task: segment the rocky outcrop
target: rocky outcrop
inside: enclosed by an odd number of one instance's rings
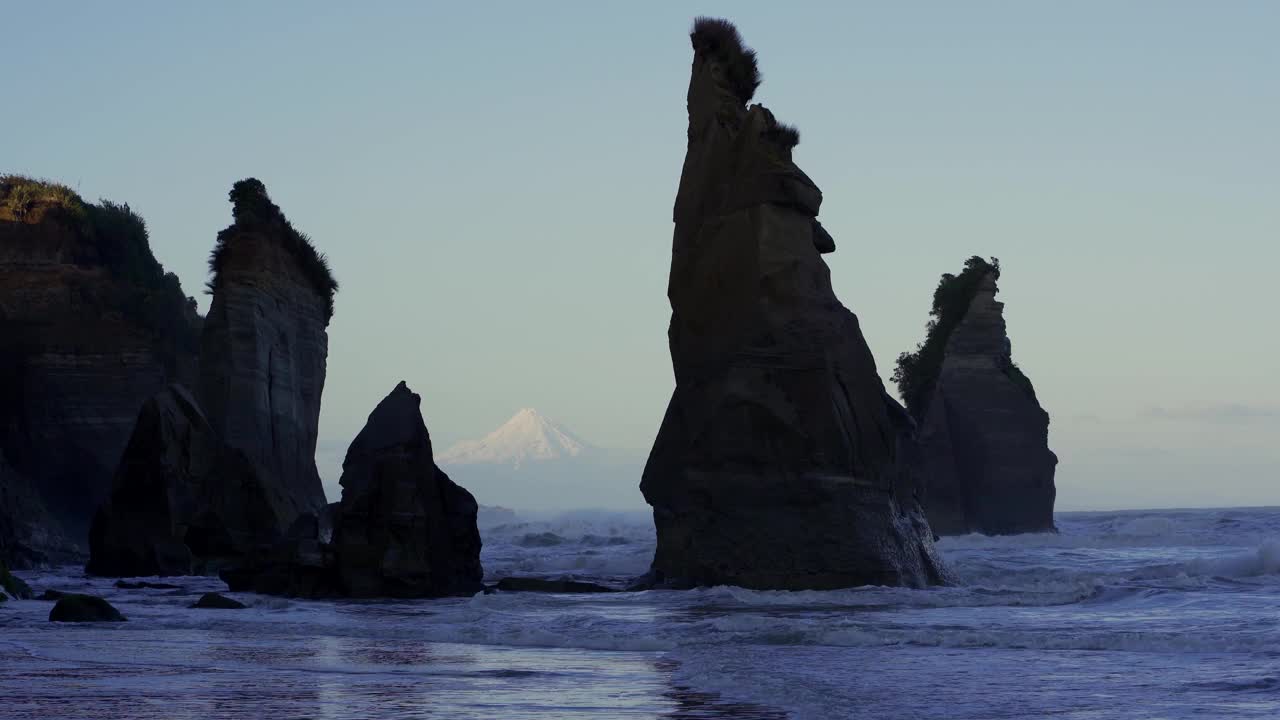
[[[246,609],[248,606],[236,600],[224,596],[218,593],[211,592],[203,594],[199,600],[191,606],[194,609]]]
[[[49,622],[122,622],[128,620],[117,609],[104,599],[96,596],[80,594],[64,594],[56,602],[49,615]]]
[[[0,446],[11,472],[23,477],[51,520],[40,520],[32,533],[30,518],[8,503],[0,504],[0,517],[27,527],[8,546],[14,565],[63,562],[70,551],[81,556],[93,512],[109,492],[111,478],[142,402],[172,380],[194,381],[200,319],[175,275],[165,272],[152,255],[144,222],[125,205],[88,203],[64,186],[13,176],[0,177]],[[0,483],[12,488],[12,476]],[[81,546],[68,548],[66,539]]]
[[[947,338],[939,371],[920,413],[920,476],[926,480],[926,506],[932,529],[943,535],[970,533],[1005,534],[1054,531],[1055,456],[1048,446],[1048,415],[1039,404],[1030,381],[1013,362],[1001,303],[996,300],[999,265],[984,268],[963,310],[963,317]]]
[[[420,411],[420,398],[402,382],[373,410],[366,424],[348,449],[341,478],[342,498],[335,517],[333,542],[339,579],[347,594],[357,597],[414,597],[471,594],[481,589],[480,540],[477,524],[478,505],[470,493],[456,484],[435,465],[431,441]]]
[[[420,398],[402,382],[376,407],[351,445],[343,463],[342,498],[333,511],[332,543],[323,543],[318,520],[310,518],[264,558],[221,573],[232,590],[249,590],[281,595],[367,597],[432,597],[473,594],[483,589],[480,559],[481,541],[476,522],[478,506],[471,494],[451,481],[434,463],[432,444],[420,411]]]
[[[219,234],[210,262],[212,299],[200,344],[200,399],[207,417],[217,435],[231,447],[242,450],[255,467],[286,493],[291,506],[288,521],[303,513],[322,513],[326,501],[314,460],[327,353],[327,326],[333,310],[333,296],[337,286],[322,255],[285,218],[258,180],[248,179],[235,184],[230,194],[235,222]]]
[[[675,227],[669,294],[673,312],[668,336],[677,385],[643,475],[641,490],[653,509],[658,541],[650,580],[676,586],[723,584],[775,589],[830,588],[869,584],[922,586],[943,581],[945,576],[900,454],[901,436],[856,317],[836,300],[821,253],[834,250],[834,242],[816,221],[822,193],[791,160],[799,136],[760,105],[747,106],[759,81],[754,52],[745,48],[732,24],[700,18],[692,31],[694,58],[688,96],[688,146],[674,211]]]
[[[146,402],[139,414],[137,424],[115,476],[111,497],[96,514],[90,538],[91,555],[87,568],[89,574],[120,577],[211,573],[277,542],[295,514],[293,496],[271,478],[264,478],[243,451],[230,448],[219,438],[191,396],[180,386],[172,385]]]

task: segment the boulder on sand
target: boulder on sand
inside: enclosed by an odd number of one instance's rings
[[[49,622],[117,622],[127,620],[119,611],[102,598],[95,596],[80,594],[66,594],[59,598],[49,614]]]

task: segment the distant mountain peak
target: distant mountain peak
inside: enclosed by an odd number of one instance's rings
[[[565,428],[532,408],[526,407],[519,410],[501,426],[481,439],[459,442],[440,455],[436,461],[442,465],[491,464],[510,466],[516,468],[527,462],[547,461],[580,456],[595,450]]]

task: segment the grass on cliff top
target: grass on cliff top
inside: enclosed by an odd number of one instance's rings
[[[55,182],[18,175],[0,175],[0,218],[22,220],[38,208],[45,207],[61,210],[75,217],[84,217],[86,203],[69,187]]]
[[[0,220],[20,221],[39,220],[52,217],[78,231],[97,255],[72,259],[85,264],[101,262],[113,276],[122,281],[126,289],[124,296],[119,298],[121,314],[178,348],[193,350],[198,346],[198,333],[190,320],[195,316],[196,301],[184,293],[179,279],[174,273],[165,271],[152,252],[145,221],[126,204],[103,200],[96,204],[87,203],[74,191],[62,184],[18,175],[0,175]],[[37,217],[31,213],[44,213]]]
[[[326,256],[315,248],[309,237],[294,228],[277,205],[270,200],[264,184],[254,178],[248,178],[235,183],[228,196],[233,205],[233,224],[219,233],[209,259],[210,278],[206,285],[206,292],[212,296],[218,287],[223,269],[229,258],[230,240],[241,232],[254,230],[275,235],[281,239],[285,248],[299,264],[304,275],[326,303],[326,321],[332,317],[334,309],[334,298],[339,285],[332,273]]]
[[[968,259],[959,275],[943,274],[935,291],[926,330],[926,339],[912,352],[904,352],[899,355],[892,377],[909,412],[918,421],[922,421],[942,364],[948,339],[962,321],[975,295],[983,277],[990,272],[998,279],[1000,274],[999,260],[995,258],[987,260],[975,255]]]

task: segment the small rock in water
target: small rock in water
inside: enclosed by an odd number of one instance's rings
[[[39,596],[38,600],[49,601],[56,601],[68,595],[69,593],[57,590],[47,589]]]
[[[49,618],[50,622],[118,622],[127,620],[122,614],[105,600],[99,597],[80,594],[66,594],[57,601],[50,613]]]
[[[163,583],[155,583],[143,581],[137,582],[129,582],[124,580],[120,580],[115,583],[115,587],[119,589],[133,590],[140,589],[162,589],[166,590],[183,589],[178,585]]]
[[[218,593],[210,592],[203,595],[191,608],[212,609],[244,609],[248,606],[238,601],[227,597]]]
[[[8,596],[6,595],[2,592],[0,592],[0,602],[3,602],[8,600]]]
[[[617,590],[593,583],[577,581],[569,579],[553,579],[507,577],[499,580],[496,587],[499,591],[516,592],[580,593],[606,593],[617,592]]]

